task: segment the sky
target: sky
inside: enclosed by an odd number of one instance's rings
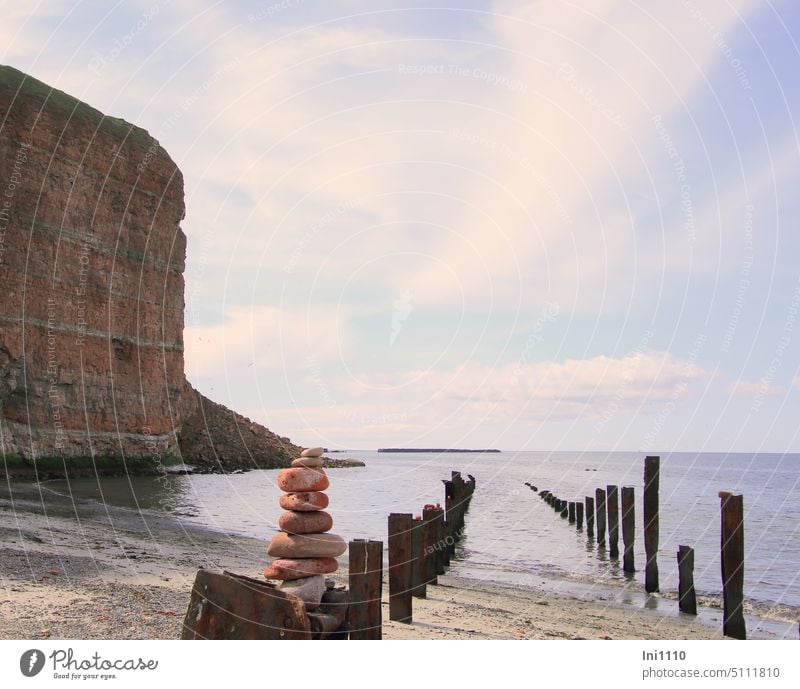
[[[509,450],[800,451],[800,231],[800,141],[794,117],[800,110],[800,10],[789,1],[479,1],[450,3],[284,0],[209,2],[177,0],[48,2],[1,2],[0,59],[110,114],[145,127],[175,159],[185,176],[187,253],[185,342],[187,377],[200,391],[306,446],[359,449],[382,447],[491,447]]]

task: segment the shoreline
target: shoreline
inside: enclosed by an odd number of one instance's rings
[[[171,514],[109,506],[90,500],[74,500],[38,484],[0,484],[0,639],[97,638],[124,639],[178,639],[197,568],[227,569],[258,578],[267,561],[266,540],[229,535],[182,521]],[[504,585],[452,575],[439,576],[440,585],[428,585],[428,599],[414,599],[414,624],[408,625],[388,621],[388,585],[383,588],[384,639],[723,639],[713,611],[696,619],[652,606],[653,598],[639,599],[635,593],[621,589],[617,597],[604,592],[591,601],[581,597],[567,581],[563,593]],[[776,638],[775,633],[757,632],[748,619],[751,638]],[[338,584],[346,584],[347,572],[343,566],[334,576]]]
[[[164,463],[150,459],[128,459],[124,461],[114,457],[82,458],[69,458],[69,467],[63,458],[53,457],[43,458],[34,463],[16,456],[7,455],[0,467],[0,480],[10,481],[25,484],[43,483],[49,481],[99,477],[110,478],[127,477],[154,477],[174,475],[235,475],[255,471],[288,468],[291,462],[275,467],[248,467],[234,466],[225,469],[220,465],[191,465],[180,462]],[[336,469],[362,467],[366,464],[361,460],[350,458],[333,458],[325,457],[324,469]]]

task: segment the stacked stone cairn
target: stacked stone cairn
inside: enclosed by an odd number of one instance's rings
[[[323,448],[318,447],[303,450],[300,457],[292,462],[291,468],[280,470],[277,479],[278,486],[285,494],[280,497],[279,504],[284,510],[279,519],[280,532],[273,536],[267,548],[268,555],[277,558],[271,562],[263,572],[265,578],[283,581],[279,589],[303,599],[309,611],[317,609],[326,589],[325,575],[332,573],[338,569],[337,557],[343,554],[348,547],[342,537],[328,533],[334,524],[331,515],[323,510],[328,506],[329,498],[324,492],[329,486],[329,480],[323,468]]]

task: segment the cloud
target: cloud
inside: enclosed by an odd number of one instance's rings
[[[775,384],[765,379],[757,381],[744,379],[738,379],[729,383],[726,389],[726,394],[748,397],[763,397],[767,395],[772,396],[781,396],[786,394],[787,390],[781,386]]]
[[[506,302],[555,299],[577,310],[591,313],[624,308],[635,285],[636,266],[664,263],[664,244],[680,245],[685,267],[690,250],[682,223],[669,209],[681,200],[670,188],[679,188],[652,119],[676,112],[689,117],[689,101],[722,56],[706,27],[711,25],[724,35],[759,4],[754,1],[704,7],[706,24],[690,20],[686,8],[669,7],[654,16],[629,3],[609,2],[546,5],[523,2],[497,2],[492,24],[498,49],[494,69],[527,86],[478,113],[464,106],[461,128],[467,141],[474,141],[474,166],[481,171],[463,193],[488,212],[497,231],[487,231],[487,221],[466,215],[458,220],[459,231],[439,247],[440,255],[460,279],[457,284],[431,267],[422,268],[410,284],[415,292],[441,302],[453,298],[465,287],[470,298],[485,302],[489,297]],[[668,163],[668,185],[654,187],[653,178]],[[631,192],[640,188],[660,203],[644,205]],[[643,231],[663,233],[662,241],[649,245],[641,236]],[[564,219],[563,207],[570,209],[571,221]],[[667,227],[659,227],[659,212]]]
[[[305,434],[317,432],[332,446],[361,442],[365,444],[414,443],[428,437],[459,439],[478,430],[483,438],[500,438],[513,429],[563,421],[605,425],[615,416],[627,418],[637,415],[647,420],[667,402],[679,400],[688,387],[698,383],[706,385],[716,377],[697,364],[660,351],[643,351],[617,357],[600,356],[587,359],[568,359],[562,362],[517,363],[494,367],[475,364],[461,366],[448,371],[424,370],[394,374],[382,373],[347,379],[329,377],[324,380],[325,392],[319,396],[324,404],[274,410],[283,427]]]
[[[652,118],[689,110],[689,100],[724,56],[709,27],[725,36],[760,5],[755,0],[704,7],[700,19],[694,6],[647,10],[612,0],[571,5],[498,0],[480,17],[481,34],[466,33],[457,40],[429,40],[380,17],[329,21],[305,3],[273,9],[255,20],[240,6],[216,5],[199,10],[190,2],[166,3],[123,52],[87,83],[88,64],[114,37],[127,35],[153,4],[142,0],[118,16],[96,12],[99,29],[72,55],[77,69],[63,71],[53,51],[44,54],[41,69],[59,75],[59,84],[114,114],[122,114],[150,129],[184,169],[187,187],[186,229],[191,247],[222,228],[225,237],[204,260],[221,271],[233,266],[244,277],[281,269],[312,225],[341,205],[359,203],[360,212],[326,226],[296,261],[298,270],[316,270],[327,262],[322,280],[353,273],[365,263],[400,249],[420,255],[416,268],[387,264],[372,289],[393,294],[410,288],[419,304],[452,305],[467,299],[472,309],[510,309],[554,300],[583,313],[625,310],[636,290],[638,271],[684,270],[687,257],[686,233],[669,209],[679,202],[673,171]],[[716,219],[720,203],[706,202],[695,188],[698,223]],[[718,233],[705,232],[708,253],[719,252]],[[247,303],[241,291],[230,294],[229,304]],[[704,272],[715,260],[697,261],[693,268]],[[658,200],[659,209],[635,195],[639,192]]]
[[[338,443],[357,438],[372,445],[417,438],[460,437],[459,433],[578,424],[624,411],[635,423],[687,385],[715,380],[703,367],[658,350],[618,357],[591,354],[625,351],[635,333],[652,326],[660,349],[672,332],[680,343],[703,315],[710,324],[726,309],[752,236],[759,237],[759,261],[769,264],[765,237],[786,201],[775,188],[796,188],[796,142],[773,122],[774,106],[756,97],[754,121],[741,125],[752,91],[735,113],[719,85],[727,75],[737,87],[729,50],[760,50],[746,23],[766,4],[763,0],[662,6],[607,0],[577,3],[491,2],[489,11],[387,10],[364,3],[290,3],[251,21],[246,6],[223,2],[200,9],[188,0],[168,1],[117,57],[109,59],[114,40],[129,35],[153,3],[141,0],[114,7],[85,2],[63,22],[55,9],[12,9],[0,31],[8,60],[111,114],[145,126],[175,158],[186,176],[188,245],[186,357],[189,376],[205,390],[227,386],[232,405],[285,431],[317,429]],[[515,364],[509,343],[522,323],[549,303],[557,303],[565,317],[535,355],[560,361]],[[726,394],[756,394],[760,383],[738,380]],[[403,294],[413,295],[413,314],[405,320],[394,302]],[[680,168],[684,165],[691,190],[683,191]],[[792,269],[776,255],[775,272]],[[712,391],[724,405],[723,385]],[[98,51],[106,62],[93,72]],[[739,366],[734,351],[724,365]]]
[[[338,313],[312,309],[303,311],[261,306],[235,307],[228,310],[225,321],[212,325],[191,325],[186,328],[184,335],[186,370],[190,380],[201,379],[244,376],[253,382],[260,374],[287,368],[298,370],[307,368],[309,359],[321,363],[337,359],[341,348],[348,345],[346,311]]]

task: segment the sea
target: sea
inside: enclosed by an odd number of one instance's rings
[[[587,452],[397,453],[350,451],[329,456],[364,460],[366,466],[330,470],[329,511],[334,517],[334,532],[348,539],[363,538],[386,541],[389,512],[421,514],[424,504],[444,503],[444,481],[455,471],[475,476],[477,486],[466,517],[466,529],[448,573],[479,584],[483,581],[529,588],[565,591],[589,596],[615,590],[626,594],[643,592],[644,564],[642,501],[644,454],[629,452]],[[675,599],[677,588],[677,552],[679,544],[695,548],[695,585],[701,600],[718,607],[721,590],[719,490],[744,495],[745,593],[749,613],[797,624],[800,614],[800,454],[695,453],[681,452],[660,455],[660,538],[658,562],[662,597]],[[60,491],[134,509],[167,511],[182,520],[226,533],[268,540],[277,530],[280,492],[275,483],[278,470],[260,470],[231,475],[187,475],[73,480],[54,485]],[[557,514],[539,498],[539,491],[548,490],[565,500],[581,500],[607,485],[634,486],[636,499],[635,575],[623,573],[622,564]]]

